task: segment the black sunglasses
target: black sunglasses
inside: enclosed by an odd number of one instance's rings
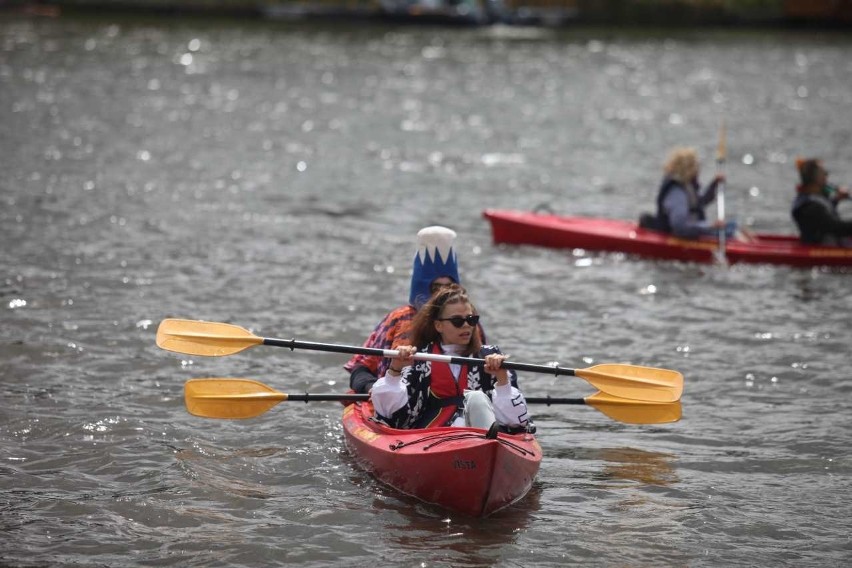
[[[472,327],[474,327],[478,324],[480,317],[479,315],[469,315],[465,316],[453,316],[449,318],[436,318],[436,321],[449,321],[454,327],[458,328],[462,328],[465,323],[469,324]]]

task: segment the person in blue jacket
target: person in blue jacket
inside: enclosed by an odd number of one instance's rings
[[[655,217],[644,215],[640,224],[644,227],[666,232],[682,238],[694,239],[704,236],[717,236],[723,226],[728,237],[733,237],[736,232],[736,223],[716,220],[709,221],[705,213],[705,207],[715,200],[718,185],[725,180],[724,174],[717,174],[710,183],[702,189],[698,180],[700,168],[697,151],[691,147],[674,148],[664,166],[664,176],[660,186],[657,198],[657,212]]]

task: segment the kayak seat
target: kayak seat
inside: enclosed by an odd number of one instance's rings
[[[656,215],[646,212],[644,212],[640,215],[638,224],[640,228],[658,231],[662,230]]]

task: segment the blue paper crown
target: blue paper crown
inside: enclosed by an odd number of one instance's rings
[[[425,227],[418,232],[418,250],[414,258],[409,303],[418,309],[428,300],[431,294],[430,287],[433,281],[441,277],[449,277],[456,283],[461,283],[458,273],[457,256],[453,248],[456,233],[449,228],[438,226]]]

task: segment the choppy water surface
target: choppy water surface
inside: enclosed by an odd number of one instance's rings
[[[709,178],[720,119],[728,121],[728,207],[755,229],[787,233],[796,154],[822,155],[836,180],[850,182],[852,68],[849,39],[804,34],[699,32],[669,37],[651,34],[498,28],[487,30],[261,24],[232,21],[5,19],[0,23],[0,259],[4,268],[0,288],[0,563],[7,565],[163,565],[186,566],[332,565],[475,566],[841,565],[852,557],[849,348],[852,301],[849,273],[763,267],[705,267],[527,248],[494,247],[480,211],[486,207],[531,209],[542,203],[564,213],[632,218],[651,207],[664,155],[676,143],[699,146]],[[482,521],[454,517],[386,490],[356,467],[343,448],[339,404],[283,403],[260,418],[234,423],[191,418],[182,407],[182,384],[191,377],[252,377],[283,391],[345,391],[344,356],[259,347],[232,357],[203,360],[160,351],[153,342],[158,321],[173,316],[237,323],[269,336],[357,345],[386,311],[405,300],[415,231],[434,222],[456,228],[463,276],[479,306],[490,336],[519,361],[581,367],[603,362],[625,362],[679,369],[687,378],[682,422],[644,427],[617,423],[587,407],[536,408],[544,461],[534,491],[516,506]],[[527,394],[581,396],[592,391],[581,379],[526,375],[521,380]]]

